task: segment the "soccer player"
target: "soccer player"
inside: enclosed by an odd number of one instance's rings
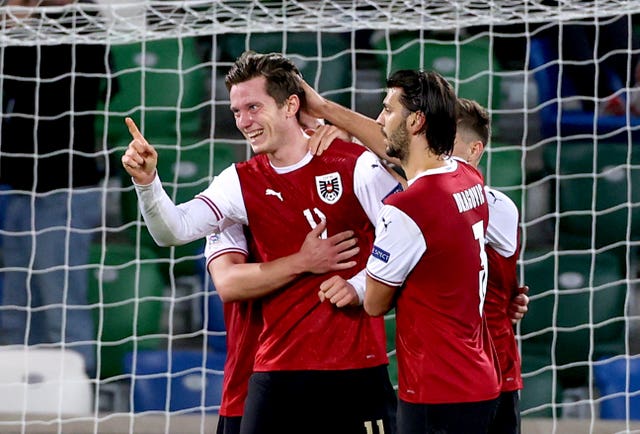
[[[226,331],[227,351],[224,373],[222,398],[218,421],[217,434],[239,434],[245,401],[262,324],[260,300],[253,298],[263,296],[283,286],[305,272],[322,273],[350,268],[356,265],[355,261],[346,261],[359,251],[349,230],[326,239],[319,238],[326,225],[321,221],[307,236],[299,252],[267,263],[247,263],[247,259],[254,260],[249,252],[256,249],[246,241],[251,239],[250,234],[243,225],[236,224],[226,228],[222,233],[209,235],[206,240],[205,249],[206,264],[218,294],[224,302],[223,312]]]
[[[297,118],[303,94],[297,68],[290,60],[276,54],[245,53],[235,63],[225,78],[237,127],[248,140],[257,155],[248,161],[231,166],[221,173],[206,190],[191,201],[175,206],[163,190],[156,172],[157,153],[138,131],[132,120],[127,120],[133,139],[122,158],[123,165],[134,181],[143,216],[154,239],[161,245],[182,244],[222,230],[235,222],[248,225],[261,261],[266,262],[294,253],[302,243],[308,231],[324,219],[326,226],[321,237],[352,229],[361,249],[354,258],[359,269],[364,267],[374,235],[373,223],[385,197],[398,190],[399,185],[374,155],[360,145],[343,143],[332,147],[318,159],[308,152],[308,138],[299,126]],[[241,433],[347,433],[368,432],[374,427],[389,433],[394,394],[388,378],[383,319],[370,317],[358,305],[363,297],[355,291],[364,276],[343,269],[330,275],[304,274],[284,288],[262,298],[263,325],[241,426]],[[316,293],[326,280],[332,288],[347,290],[349,297],[341,309],[329,300],[321,302]],[[332,406],[329,411],[321,412],[328,405]]]
[[[441,432],[465,434],[486,433],[497,403],[500,379],[485,319],[483,306],[486,292],[487,262],[484,239],[488,222],[488,211],[482,177],[476,169],[459,159],[451,158],[456,132],[456,97],[446,80],[434,72],[399,71],[387,79],[388,92],[378,119],[387,143],[387,154],[399,159],[409,181],[408,190],[388,198],[379,214],[373,250],[367,265],[366,311],[374,316],[382,315],[395,305],[396,309],[399,386],[398,433]]]
[[[461,159],[447,157],[453,150],[456,131],[456,98],[449,84],[435,72],[399,71],[387,79],[388,91],[378,120],[385,138],[387,155],[397,158],[409,180],[407,191],[389,197],[379,215],[374,247],[367,266],[367,287],[364,308],[373,315],[381,315],[396,305],[399,382],[398,432],[486,433],[497,403],[500,381],[497,366],[483,313],[483,305],[486,288],[487,257],[484,248],[484,237],[488,220],[488,210],[480,173]],[[380,144],[380,127],[373,129],[371,119],[335,105],[325,112],[327,106],[306,86],[308,107],[313,115],[324,116],[339,127],[345,127],[365,144]]]
[[[520,423],[518,390],[522,388],[520,362],[512,322],[521,319],[528,309],[527,286],[518,287],[517,276],[517,263],[519,242],[518,231],[518,212],[516,206],[505,194],[485,186],[489,209],[489,222],[486,238],[489,269],[487,291],[484,307],[490,333],[493,339],[499,358],[503,382],[497,411],[489,429],[489,434],[507,434],[519,432]],[[458,98],[457,130],[453,155],[463,159],[477,168],[490,134],[490,120],[486,111],[477,102]],[[395,164],[400,164],[399,160],[386,155],[382,132],[373,128],[374,121],[336,106],[336,104],[325,100],[305,83],[306,99],[310,110],[327,115],[331,121],[349,128],[351,134],[368,141],[367,146],[380,157],[388,159]],[[320,143],[322,132],[312,138],[311,147],[314,153],[322,153],[324,149]],[[325,144],[327,137],[321,138]]]

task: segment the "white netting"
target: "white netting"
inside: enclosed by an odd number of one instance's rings
[[[120,172],[119,159],[129,140],[122,118],[132,115],[149,141],[159,149],[161,178],[170,195],[180,203],[201,190],[227,165],[250,155],[250,149],[235,131],[223,78],[232,61],[246,48],[287,53],[299,65],[306,79],[330,98],[375,117],[384,95],[384,76],[401,67],[436,69],[448,78],[461,96],[475,99],[489,108],[495,130],[482,165],[488,184],[507,192],[520,208],[522,232],[521,278],[531,286],[531,312],[518,327],[525,381],[522,404],[525,426],[537,423],[527,415],[547,418],[542,431],[560,432],[564,417],[583,417],[579,432],[597,432],[606,419],[622,419],[608,431],[630,429],[640,407],[639,338],[637,251],[640,244],[640,154],[635,143],[640,122],[634,107],[634,66],[640,47],[632,45],[576,61],[571,48],[561,44],[572,22],[597,30],[591,40],[605,47],[605,26],[620,19],[627,24],[626,41],[638,36],[638,1],[511,1],[128,1],[104,0],[96,4],[82,3],[64,7],[1,6],[0,59],[13,47],[41,47],[69,44],[104,46],[111,63],[102,83],[106,101],[97,108],[96,153],[108,179],[99,189],[104,207],[99,228],[94,231],[89,265],[61,267],[66,271],[87,268],[91,282],[88,307],[95,318],[98,373],[90,412],[70,420],[57,399],[50,402],[54,420],[31,414],[29,405],[12,407],[18,417],[0,415],[0,425],[28,431],[35,426],[61,431],[80,422],[87,431],[101,431],[105,425],[119,432],[144,432],[134,417],[155,410],[161,414],[148,430],[155,432],[211,432],[212,420],[189,416],[173,422],[164,416],[187,412],[214,414],[224,343],[224,330],[218,300],[208,292],[199,243],[174,249],[155,247],[140,218],[130,180]],[[616,82],[618,87],[600,93],[595,78],[608,75],[605,59],[622,55],[630,72]],[[574,66],[590,66],[593,95],[578,96],[566,83]],[[0,315],[23,308],[30,319],[61,306],[0,306]],[[19,271],[32,278],[54,269],[13,268],[0,263],[0,272]],[[28,397],[32,382],[0,376],[0,383],[20,384]],[[6,73],[0,69],[0,84],[34,81]],[[617,116],[609,116],[611,95],[620,97]],[[12,190],[0,189],[0,210]],[[33,223],[26,232],[30,236],[44,232]],[[393,381],[396,354],[389,339]],[[2,115],[5,122],[12,115],[5,100]],[[8,144],[0,141],[0,158],[6,158]],[[52,118],[36,111],[34,122]],[[394,315],[388,315],[388,331],[393,332]],[[53,388],[58,399],[68,386]],[[69,247],[60,246],[60,256],[69,256]],[[13,235],[3,225],[0,234]],[[14,254],[3,247],[3,257]],[[75,78],[89,75],[75,71]]]
[[[37,7],[34,16],[25,20],[23,16],[25,12],[31,12],[33,8],[13,6],[2,7],[6,18],[4,31],[1,37],[2,45],[32,43],[36,41],[53,44],[69,41],[121,43],[144,39],[220,34],[237,32],[296,31],[350,32],[355,29],[447,30],[482,25],[499,25],[527,23],[542,23],[595,16],[603,17],[637,12],[637,4],[632,0],[549,1],[539,0],[520,1],[516,0],[489,1],[473,0],[449,1],[445,0],[399,1],[342,0],[302,1],[225,1],[187,0],[177,1],[149,0],[141,1],[103,0],[101,5],[79,4],[74,7],[79,12],[74,19],[77,27],[84,27],[81,35],[64,27],[60,21],[45,16],[57,9],[52,6],[47,13]],[[105,15],[101,18],[82,12],[102,11]]]

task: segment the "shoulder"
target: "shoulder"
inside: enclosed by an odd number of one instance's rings
[[[485,191],[489,208],[491,213],[499,213],[508,216],[512,216],[517,220],[519,212],[517,207],[513,201],[507,195],[500,191],[489,187],[490,186],[485,186]]]
[[[484,183],[484,177],[480,171],[475,167],[466,161],[458,157],[451,157],[451,162],[457,165],[456,170],[463,172],[469,176],[480,180],[483,185]]]
[[[219,174],[215,176],[211,185],[215,185],[219,188],[223,186],[228,187],[239,184],[239,178],[238,163],[232,164],[226,168]]]
[[[326,149],[322,156],[327,159],[347,159],[356,160],[364,153],[368,152],[367,148],[361,145],[351,142],[349,142],[336,138],[332,143],[330,147]]]
[[[353,170],[354,178],[361,178],[366,182],[373,182],[378,175],[377,173],[382,166],[382,164],[376,155],[370,151],[364,146],[354,143],[336,139],[328,149],[319,157],[323,164],[338,168]]]
[[[229,167],[235,167],[236,172],[253,171],[258,170],[266,164],[268,164],[268,158],[265,154],[262,154],[251,157],[249,160],[234,163]]]

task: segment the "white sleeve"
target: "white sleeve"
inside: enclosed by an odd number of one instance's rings
[[[376,228],[376,236],[372,252],[367,263],[366,272],[372,278],[390,286],[401,286],[406,278],[426,251],[427,245],[424,235],[415,222],[406,214],[400,210],[390,205],[384,205],[380,211]]]
[[[362,305],[364,301],[364,298],[366,290],[366,273],[364,269],[357,274],[347,280],[354,288],[358,296],[359,300],[359,304]]]
[[[246,219],[242,220],[242,211],[244,207],[241,193],[234,196],[233,192],[240,191],[239,181],[234,166],[232,166],[219,175],[206,190],[195,198],[176,206],[163,189],[159,176],[149,185],[134,185],[137,193],[141,212],[150,233],[157,244],[161,246],[181,245],[204,237],[209,234],[221,231],[234,222],[245,223]],[[211,192],[220,192],[215,195]]]
[[[217,214],[221,215],[223,219],[227,219],[237,223],[248,224],[248,220],[239,178],[236,169],[236,165],[231,165],[220,173],[213,181],[208,188],[196,196],[208,203]],[[228,226],[229,222],[222,226]]]
[[[383,204],[381,203],[386,197],[395,192],[402,190],[402,185],[390,174],[386,168],[372,152],[366,151],[357,160],[354,172],[354,192],[364,210],[367,214],[371,222],[375,224],[377,219],[378,213]]]
[[[503,193],[497,190],[485,187],[489,210],[489,219],[486,236],[486,242],[502,256],[506,257],[510,257],[516,252],[518,244],[518,232],[519,216],[517,207],[509,197]]]
[[[239,253],[248,256],[248,250],[246,236],[245,238],[243,227],[241,224],[233,224],[221,232],[211,234],[206,237],[204,254],[206,259],[207,269],[209,263],[214,259],[224,254],[231,253]]]

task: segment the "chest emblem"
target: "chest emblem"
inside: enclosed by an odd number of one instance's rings
[[[339,172],[334,172],[328,174],[315,177],[317,191],[321,199],[328,204],[335,204],[340,198],[343,192],[343,188],[341,178]]]

